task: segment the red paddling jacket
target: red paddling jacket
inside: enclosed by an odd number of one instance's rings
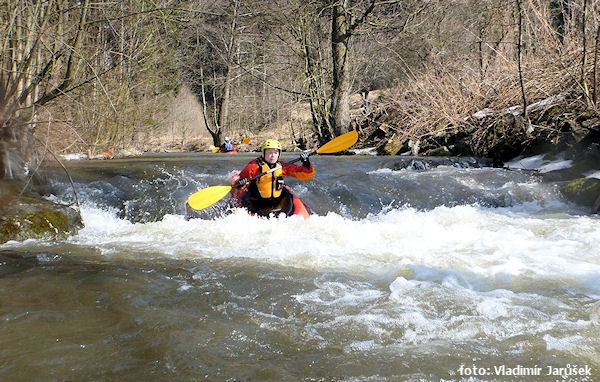
[[[240,178],[251,178],[259,174],[277,166],[283,167],[252,181],[249,184],[248,189],[250,197],[253,201],[253,204],[274,205],[280,201],[282,196],[283,178],[288,175],[303,181],[311,180],[316,173],[312,164],[308,168],[301,165],[292,164],[285,166],[285,162],[279,161],[274,164],[269,164],[260,157],[248,163],[244,169],[239,174]]]

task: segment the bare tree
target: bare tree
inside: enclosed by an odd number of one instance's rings
[[[0,27],[0,153],[0,176],[14,175],[13,171],[23,166],[13,164],[33,160],[31,149],[37,145],[29,138],[35,133],[42,110],[49,119],[47,125],[56,127],[71,123],[71,128],[82,143],[93,146],[100,141],[125,141],[135,134],[136,122],[144,117],[139,115],[142,97],[158,99],[160,95],[177,89],[176,76],[177,68],[165,62],[158,66],[156,59],[164,56],[165,39],[161,41],[168,32],[170,14],[176,13],[165,0],[158,9],[150,0],[129,0],[122,2],[53,0],[46,1],[24,0],[11,0],[0,3],[0,17],[3,21]],[[50,116],[60,114],[63,120],[62,124],[53,123],[58,118]],[[144,73],[144,65],[157,67]],[[129,112],[125,109],[132,104],[137,105]],[[151,26],[148,20],[161,20]]]
[[[0,136],[0,178],[14,175],[11,163],[19,157],[19,153],[26,156],[30,145],[29,138],[35,128],[36,109],[74,89],[87,79],[80,79],[78,68],[82,58],[80,52],[86,27],[87,14],[89,9],[89,0],[83,0],[73,7],[65,0],[58,0],[43,2],[31,0],[14,0],[3,2],[0,6],[2,22],[0,33],[1,52],[0,59],[0,128],[3,132]]]
[[[239,49],[244,28],[240,19],[244,17],[241,0],[234,0],[230,2],[218,1],[204,9],[202,15],[198,14],[195,20],[188,25],[185,33],[186,45],[182,49],[180,60],[184,75],[184,80],[197,96],[203,107],[203,115],[206,128],[211,135],[215,146],[223,144],[225,132],[231,130],[231,95],[233,82],[237,75],[236,71]]]
[[[177,93],[180,88],[178,67],[174,59],[175,48],[182,10],[175,7],[176,0],[163,0],[158,8],[153,0],[125,0],[120,2],[107,2],[91,8],[91,20],[88,34],[89,48],[84,52],[88,58],[90,71],[105,74],[72,96],[77,102],[77,113],[73,113],[72,118],[93,151],[97,148],[103,151],[110,143],[122,147],[143,147],[145,138],[161,133],[170,95]],[[112,66],[112,71],[106,72]]]
[[[367,18],[374,10],[377,4],[376,0],[369,1],[365,9],[361,9],[357,7],[351,8],[350,4],[350,0],[342,0],[332,5],[331,30],[332,58],[332,85],[331,112],[333,131],[334,135],[339,135],[348,131],[350,126],[349,105],[348,97],[349,93],[348,82],[348,51],[351,40],[359,28]]]
[[[277,21],[274,25],[280,25],[282,31],[275,32],[283,42],[285,47],[298,56],[304,80],[304,86],[301,92],[309,103],[313,122],[313,129],[318,140],[323,142],[350,129],[349,97],[352,82],[350,76],[354,64],[352,42],[361,32],[369,17],[376,14],[386,20],[384,23],[370,25],[372,39],[380,31],[387,33],[391,30],[402,31],[405,21],[409,16],[410,4],[397,10],[394,5],[412,2],[370,0],[366,2],[353,2],[349,0],[329,1],[312,0],[310,1],[283,1],[271,4],[272,9],[277,9],[279,17],[271,17]]]

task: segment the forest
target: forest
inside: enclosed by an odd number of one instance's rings
[[[376,147],[381,154],[472,155],[506,158],[522,152],[533,143],[557,143],[568,129],[572,137],[598,131],[598,54],[600,39],[600,0],[290,0],[126,0],[122,1],[56,0],[9,0],[1,2],[0,109],[0,175],[10,178],[62,153],[79,152],[98,153],[113,145],[121,152],[135,153],[166,150],[207,150],[209,145],[220,146],[225,136],[250,137],[257,143],[263,135],[275,133],[287,149],[313,147],[353,128],[360,132],[359,147]]]

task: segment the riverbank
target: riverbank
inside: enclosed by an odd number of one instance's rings
[[[494,166],[512,168],[506,163],[523,161],[533,164],[532,157],[541,164],[561,162],[561,167],[540,169],[537,165],[516,167],[521,170],[539,172],[545,181],[557,183],[564,195],[575,203],[590,206],[592,214],[598,212],[600,201],[600,153],[600,114],[588,107],[581,95],[573,94],[559,94],[528,104],[526,117],[520,105],[497,109],[489,108],[483,109],[454,122],[445,124],[431,130],[413,132],[395,127],[401,118],[393,103],[380,102],[371,113],[356,120],[356,128],[362,133],[358,147],[375,147],[375,151],[381,155],[405,155],[461,157],[470,156],[490,158]]]

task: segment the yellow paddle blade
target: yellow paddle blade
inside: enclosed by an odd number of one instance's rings
[[[241,143],[243,144],[247,144],[251,142],[251,139],[247,137],[248,138],[244,138]]]
[[[334,153],[348,149],[356,143],[358,139],[358,133],[354,130],[347,133],[341,135],[333,139],[322,146],[315,151],[320,154]]]
[[[190,207],[196,210],[201,210],[206,208],[214,204],[223,198],[231,191],[232,187],[230,186],[213,186],[198,191],[193,194],[189,196],[187,202]]]
[[[214,154],[215,153],[219,152],[220,148],[218,147],[215,147],[211,148],[211,150]]]

